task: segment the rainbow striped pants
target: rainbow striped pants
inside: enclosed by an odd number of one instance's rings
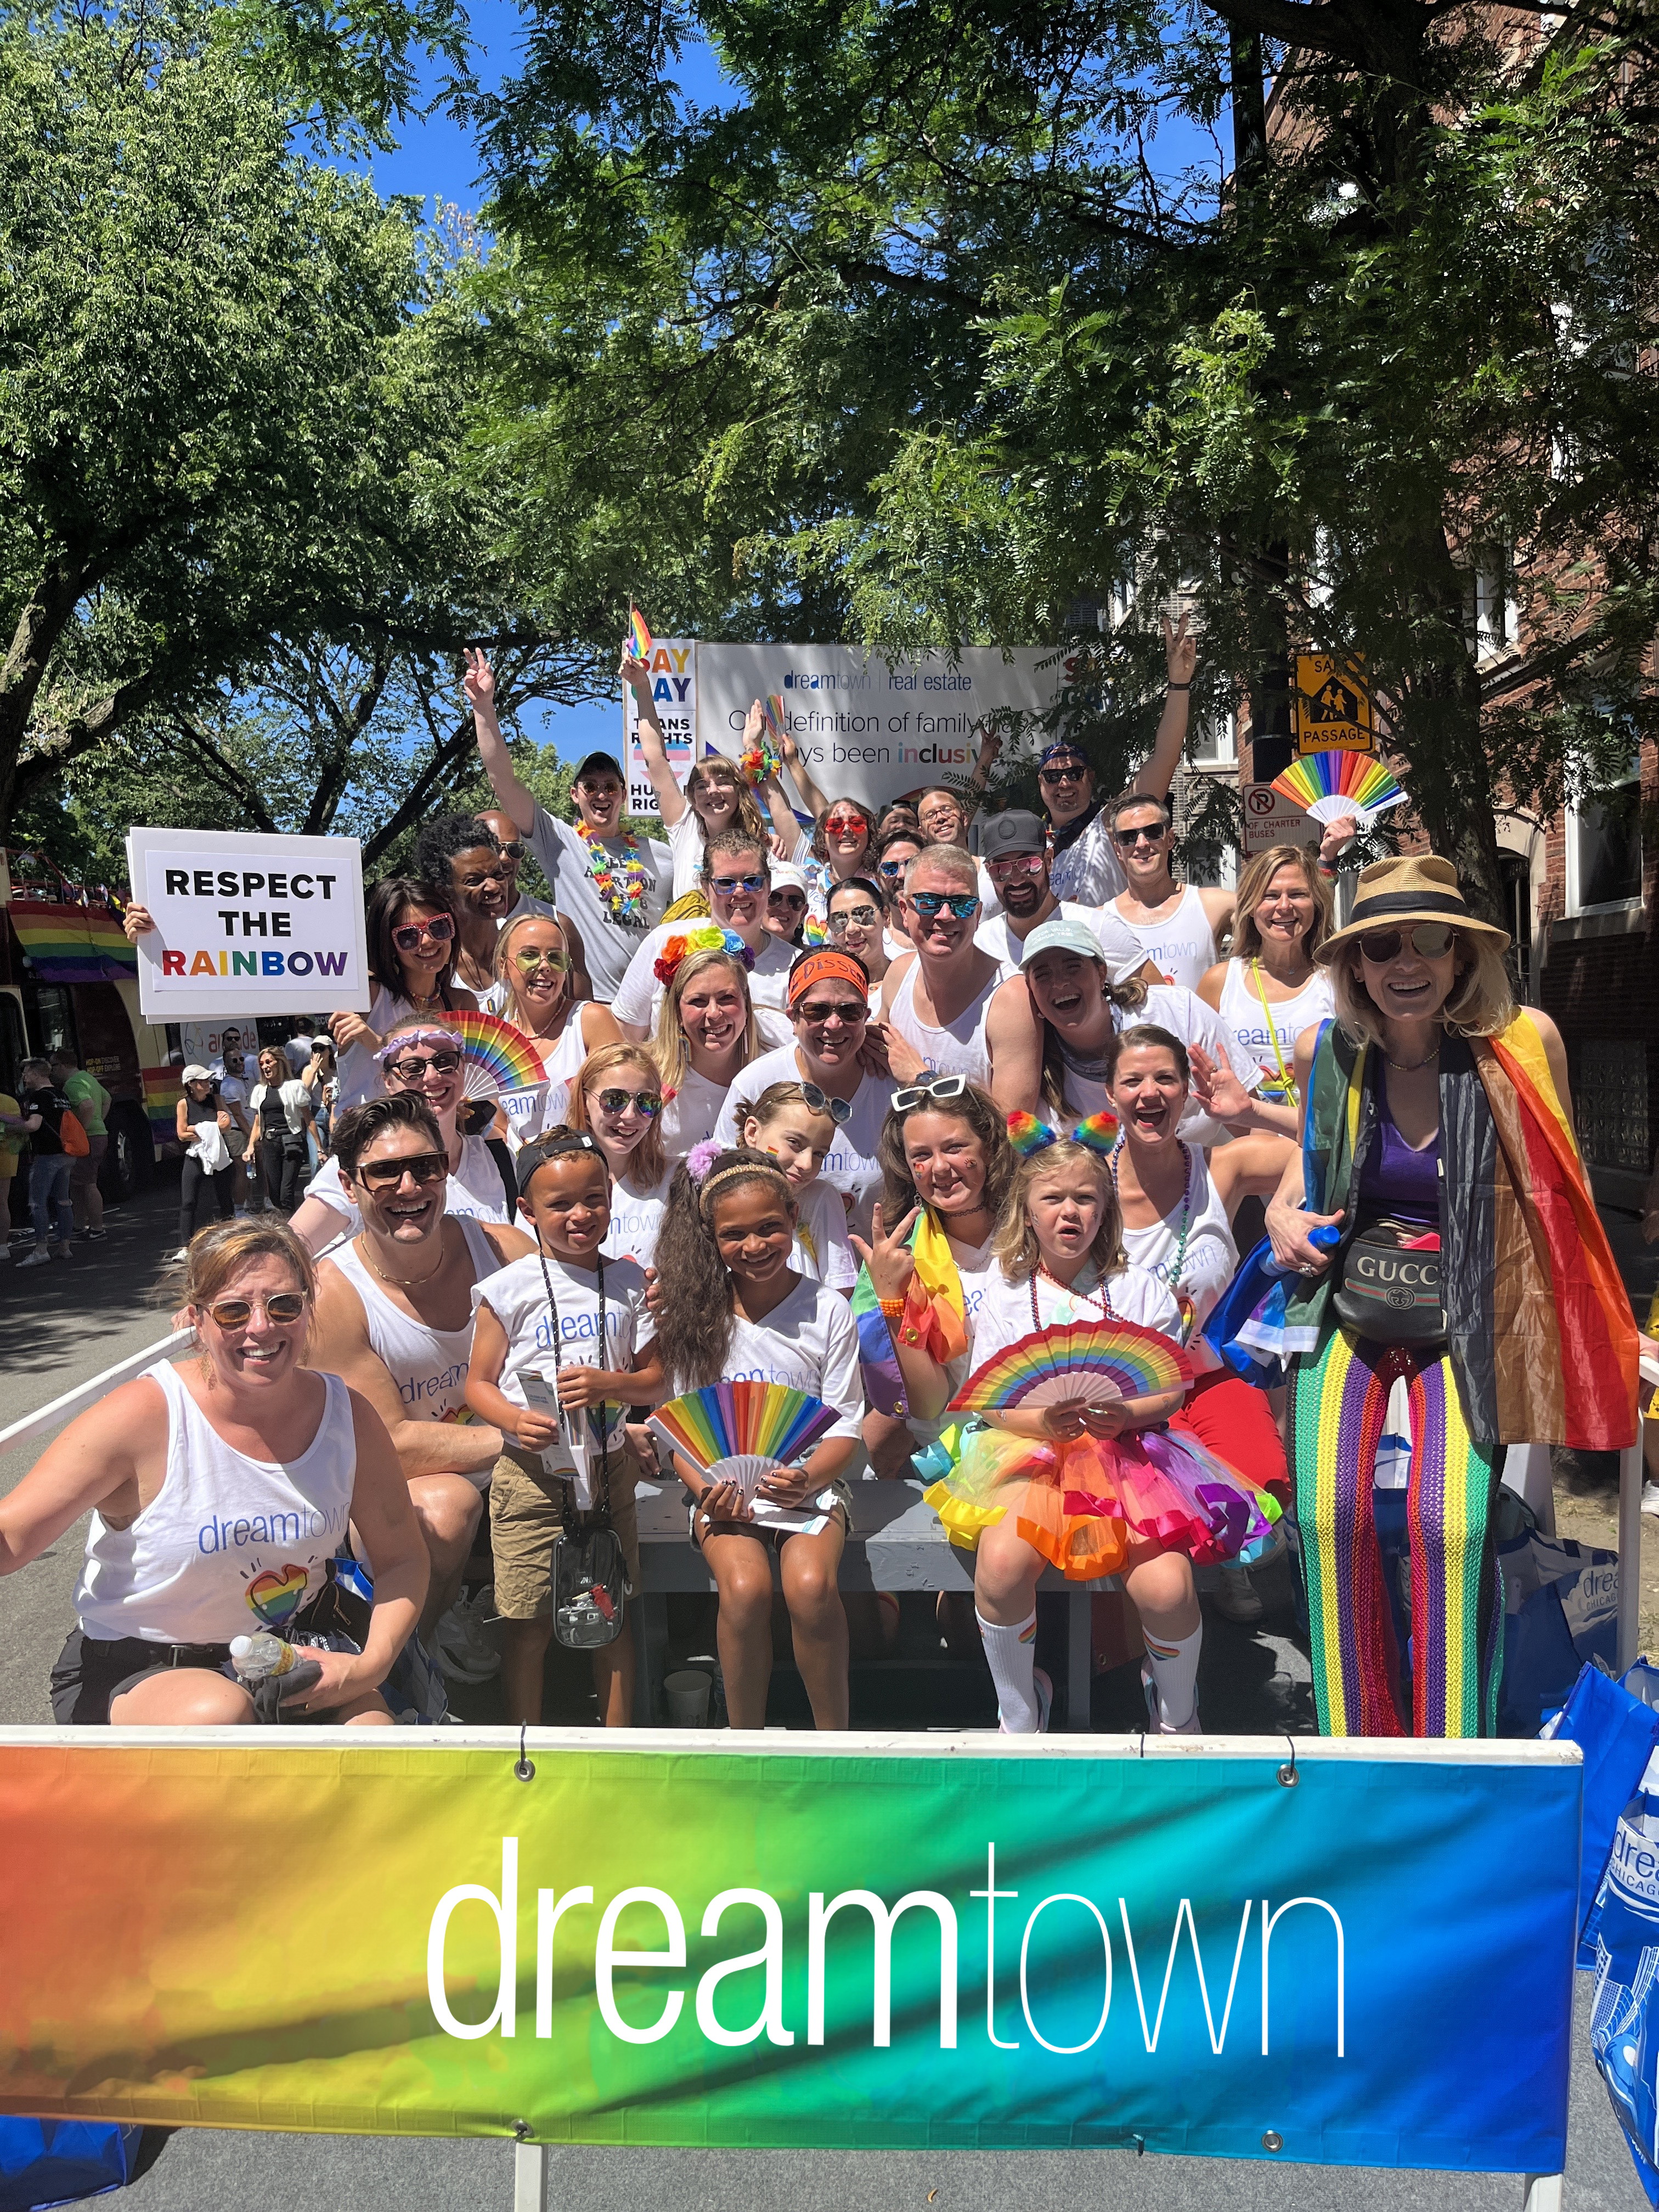
[[[1504,1448],[1480,1444],[1468,1431],[1448,1356],[1363,1340],[1338,1324],[1318,1352],[1297,1358],[1291,1391],[1289,1445],[1311,1638],[1313,1677],[1320,1733],[1331,1735],[1458,1737],[1495,1734],[1504,1612],[1491,1529]],[[1410,1566],[1411,1712],[1400,1710],[1402,1672],[1375,1524],[1373,1476],[1392,1383],[1403,1376],[1408,1386],[1412,1455],[1406,1507]]]

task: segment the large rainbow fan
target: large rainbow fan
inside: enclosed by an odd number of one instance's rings
[[[971,1375],[948,1409],[954,1412],[1000,1412],[1080,1401],[1098,1406],[1117,1399],[1136,1399],[1190,1386],[1194,1379],[1190,1360],[1178,1346],[1159,1333],[1135,1323],[1121,1322],[1054,1326],[1030,1333],[994,1355]]]
[[[441,1025],[462,1038],[465,1068],[464,1091],[469,1097],[532,1088],[546,1080],[546,1072],[538,1045],[514,1024],[497,1015],[482,1012],[459,1011],[443,1014]]]
[[[744,1380],[708,1386],[684,1395],[660,1408],[651,1419],[648,1426],[711,1480],[738,1481],[745,1500],[751,1499],[761,1480],[783,1466],[795,1464],[838,1420],[837,1410],[807,1394],[780,1383]]]
[[[1271,788],[1304,808],[1312,819],[1324,823],[1344,815],[1354,815],[1366,827],[1381,811],[1403,802],[1407,795],[1389,769],[1374,757],[1356,751],[1332,749],[1304,755],[1272,781]]]

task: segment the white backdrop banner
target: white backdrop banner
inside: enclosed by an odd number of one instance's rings
[[[708,747],[734,757],[740,751],[744,720],[752,701],[776,693],[783,702],[786,725],[808,773],[829,799],[845,795],[878,805],[938,781],[965,777],[978,750],[977,723],[998,709],[1017,708],[1035,716],[1046,713],[1073,677],[1073,657],[1054,647],[967,648],[954,663],[943,653],[903,657],[892,664],[859,647],[837,645],[755,645],[659,640],[653,658],[653,686],[675,770],[680,780]],[[637,749],[629,745],[630,803],[637,812],[657,811]],[[631,701],[626,710],[629,740],[634,720]]]

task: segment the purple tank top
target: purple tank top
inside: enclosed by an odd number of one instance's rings
[[[1401,1136],[1389,1109],[1384,1086],[1379,1082],[1376,1091],[1377,1115],[1373,1137],[1360,1176],[1359,1193],[1362,1220],[1384,1213],[1426,1224],[1437,1224],[1439,1217],[1438,1168],[1440,1146],[1438,1132],[1424,1151],[1414,1151]]]

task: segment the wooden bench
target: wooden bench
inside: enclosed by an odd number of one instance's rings
[[[951,1543],[935,1512],[924,1500],[919,1479],[856,1480],[851,1485],[854,1523],[841,1564],[840,1585],[845,1591],[972,1591],[973,1555]],[[660,1724],[659,1696],[667,1646],[666,1599],[671,1593],[711,1593],[714,1580],[689,1539],[686,1493],[678,1481],[640,1482],[636,1495],[643,1589],[639,1595],[635,1720],[640,1726]],[[1068,1592],[1067,1659],[1064,1692],[1064,1724],[1068,1729],[1088,1730],[1092,1675],[1091,1593],[1116,1586],[1110,1579],[1088,1584],[1068,1581],[1053,1568],[1045,1571],[1040,1588]]]

